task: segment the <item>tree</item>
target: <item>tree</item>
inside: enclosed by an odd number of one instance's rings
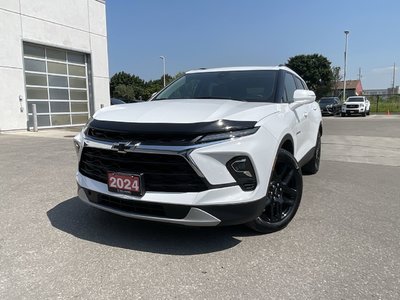
[[[333,73],[331,67],[331,62],[325,57],[319,54],[313,54],[309,55],[298,55],[290,58],[286,64],[286,66],[290,68],[297,73],[304,79],[308,86],[312,90],[316,92],[317,98],[331,94],[333,83],[334,78]]]
[[[110,94],[112,98],[117,98],[122,99],[128,102],[132,102],[135,100],[146,100],[150,98],[152,94],[159,91],[164,87],[163,82],[163,75],[160,79],[147,81],[147,82],[143,80],[139,77],[122,71],[113,75],[110,80]],[[166,73],[166,84],[168,84],[174,80],[184,75],[184,73],[180,72],[173,77]]]
[[[333,84],[334,96],[339,96],[338,87],[339,82],[343,79],[342,78],[340,74],[340,67],[332,67],[333,80]]]
[[[125,100],[132,100],[139,99],[143,95],[145,87],[145,81],[138,77],[132,74],[126,73],[122,71],[115,74],[111,77],[110,82],[110,93],[111,97],[118,98]]]
[[[116,98],[124,100],[127,102],[132,102],[136,99],[135,96],[135,92],[133,86],[130,85],[120,84],[116,86],[112,95],[112,98]]]
[[[111,97],[115,97],[114,92],[115,90],[118,85],[124,85],[126,86],[131,84],[131,75],[122,71],[123,72],[119,72],[113,75],[110,80],[110,91]]]

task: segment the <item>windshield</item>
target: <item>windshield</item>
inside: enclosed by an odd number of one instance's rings
[[[334,99],[335,98],[324,98],[320,100],[319,103],[322,104],[333,104],[335,102]]]
[[[205,72],[186,74],[178,80],[174,82],[158,95],[154,100],[175,99],[225,99],[255,102],[274,102],[275,93],[278,71],[272,70],[259,70],[255,71],[232,71],[210,72]]]
[[[347,100],[347,102],[364,102],[364,98],[362,97],[349,97]]]

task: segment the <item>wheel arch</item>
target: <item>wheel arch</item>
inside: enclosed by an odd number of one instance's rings
[[[281,140],[280,145],[279,143],[278,152],[279,150],[279,149],[283,149],[289,152],[293,155],[294,155],[294,142],[292,137],[290,134],[286,134]]]

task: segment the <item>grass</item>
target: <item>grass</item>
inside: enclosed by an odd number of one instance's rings
[[[369,99],[371,104],[370,109],[371,112],[386,113],[389,111],[390,113],[395,112],[400,112],[400,95],[392,95],[394,96],[381,97],[383,96],[376,97],[378,96],[369,96],[368,99]]]

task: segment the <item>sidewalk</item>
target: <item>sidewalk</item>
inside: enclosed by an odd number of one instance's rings
[[[10,135],[27,136],[34,137],[55,138],[68,138],[70,139],[74,137],[81,129],[81,127],[72,127],[68,128],[46,129],[40,130],[37,132],[21,130],[15,131],[11,131],[1,132],[0,135]]]

